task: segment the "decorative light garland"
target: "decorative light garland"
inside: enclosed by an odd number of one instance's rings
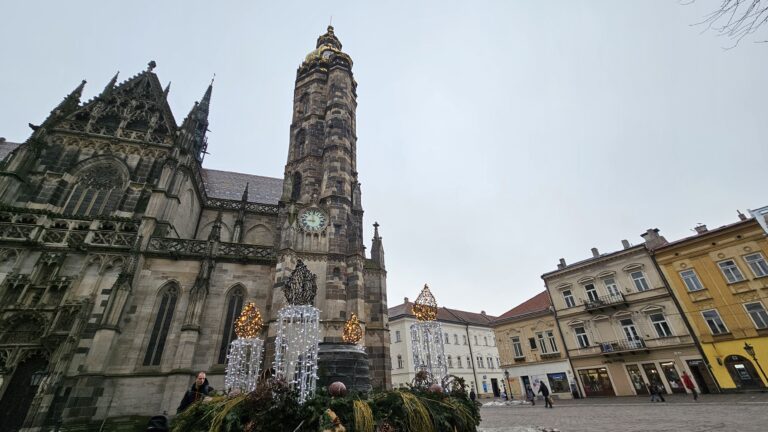
[[[255,390],[261,363],[263,348],[263,341],[257,337],[263,325],[260,313],[254,303],[249,302],[243,309],[234,325],[237,338],[230,343],[225,374],[225,388],[227,392],[235,391],[244,392],[251,392]]]
[[[424,287],[417,298],[412,308],[412,311],[419,321],[432,321],[437,319],[437,302],[426,283]]]
[[[362,328],[359,322],[358,316],[354,313],[352,313],[350,319],[345,322],[344,327],[342,338],[344,342],[351,343],[355,344],[361,340],[362,336]]]
[[[427,373],[429,383],[444,383],[448,374],[445,353],[443,335],[441,325],[437,320],[437,303],[428,286],[425,284],[412,309],[418,321],[410,326],[412,341],[412,353],[416,369]]]

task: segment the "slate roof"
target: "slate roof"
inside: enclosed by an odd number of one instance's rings
[[[274,204],[278,203],[282,194],[283,179],[247,174],[208,169],[202,169],[202,175],[206,188],[206,192],[209,198],[214,198],[234,200],[241,200],[243,192],[247,183],[249,186],[248,201],[253,203]]]
[[[508,311],[497,318],[494,323],[495,324],[505,321],[512,321],[516,319],[527,317],[538,313],[549,312],[551,303],[548,292],[545,290]]]
[[[2,141],[1,143],[0,141],[0,161],[4,160],[6,156],[12,152],[15,149],[21,145],[20,143],[14,143],[6,141]]]
[[[496,317],[481,313],[476,313],[447,308],[439,306],[437,316],[438,321],[485,326],[490,327],[491,323]],[[392,320],[400,316],[416,317],[412,312],[413,302],[408,301],[388,309],[389,320]]]

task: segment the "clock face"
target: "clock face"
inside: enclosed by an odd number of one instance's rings
[[[323,229],[326,225],[327,221],[327,217],[322,211],[315,209],[309,209],[300,214],[300,221],[301,225],[305,231],[313,232],[317,232]]]

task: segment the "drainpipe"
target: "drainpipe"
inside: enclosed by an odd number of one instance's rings
[[[670,286],[655,257],[655,251],[651,250],[646,247],[652,259],[652,261],[664,284],[665,288],[675,304],[693,340],[696,347],[705,363],[707,370],[715,384],[717,393],[722,393],[722,391],[715,375],[711,370],[712,368],[707,357],[704,353],[702,346],[698,338],[694,332],[692,326],[689,321],[687,316],[683,311],[681,305]]]

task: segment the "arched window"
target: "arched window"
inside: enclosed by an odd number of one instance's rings
[[[309,101],[310,103],[309,95],[306,93],[300,97],[299,104],[299,109],[301,114],[305,115],[309,114]]]
[[[293,176],[292,189],[291,196],[291,200],[296,201],[300,198],[301,194],[301,187],[302,177],[299,172],[295,172]]]
[[[403,362],[402,355],[398,355],[397,358],[398,369],[402,369],[403,367]]]
[[[144,366],[155,365],[159,365],[173,316],[178,296],[178,287],[174,284],[163,289],[159,295],[160,300],[147,349],[143,363]]]
[[[117,209],[127,185],[128,175],[126,168],[120,163],[106,159],[90,163],[80,169],[75,175],[77,179],[71,192],[65,204],[65,213],[76,215],[106,215]]]
[[[223,335],[219,351],[217,363],[220,364],[225,364],[227,359],[228,346],[235,337],[234,328],[234,322],[241,312],[243,305],[243,300],[245,296],[244,290],[242,286],[237,286],[231,290],[227,297],[226,304],[225,317]]]
[[[295,146],[296,144],[296,158],[302,158],[305,154],[306,134],[303,128],[297,132]]]
[[[448,355],[447,358],[447,367],[449,368],[453,368],[452,356],[450,355]]]

